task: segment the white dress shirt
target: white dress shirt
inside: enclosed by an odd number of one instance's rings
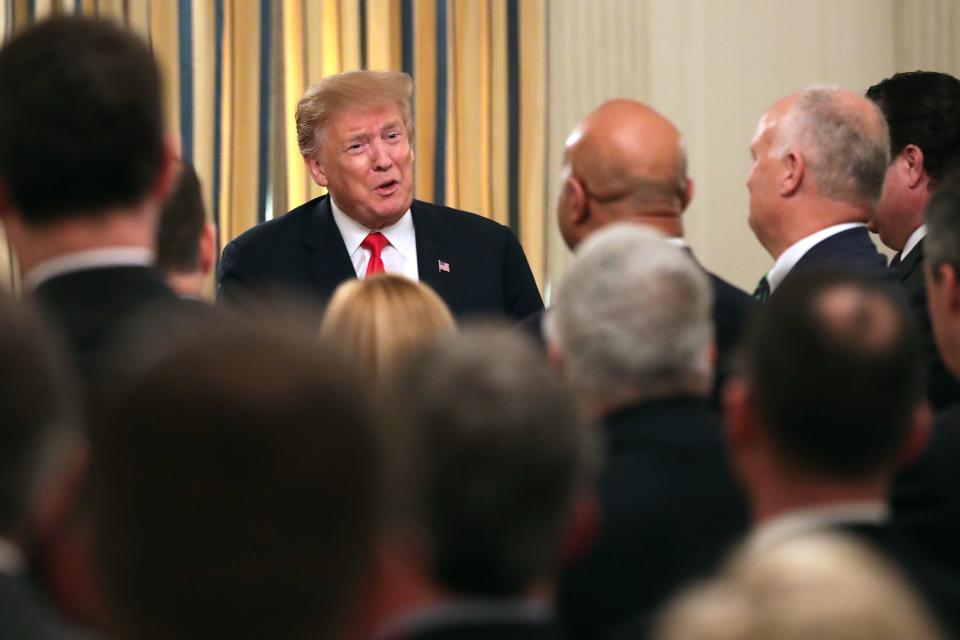
[[[833,504],[833,505],[794,510],[778,516],[755,528],[746,541],[746,548],[752,551],[765,551],[789,539],[837,525],[862,523],[881,524],[889,520],[890,512],[888,505],[878,501],[857,501]]]
[[[419,280],[418,272],[415,231],[411,213],[409,208],[394,225],[379,230],[390,243],[380,252],[385,272],[401,275],[415,281]],[[334,220],[341,234],[358,278],[364,278],[371,254],[369,250],[360,246],[363,241],[371,231],[343,212],[331,197],[331,208]]]
[[[792,245],[778,257],[774,265],[766,275],[771,294],[805,254],[816,245],[829,237],[850,229],[858,227],[865,227],[864,223],[843,223],[822,229],[798,241]]]
[[[924,224],[917,228],[910,236],[906,242],[901,253],[901,261],[903,261],[916,246],[922,241],[926,234],[926,225]]]
[[[42,262],[36,265],[23,275],[23,286],[26,291],[33,291],[44,282],[58,276],[77,271],[99,268],[123,266],[152,266],[155,262],[155,253],[149,249],[142,247],[104,247],[65,254]]]

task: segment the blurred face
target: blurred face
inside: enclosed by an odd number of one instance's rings
[[[333,118],[323,130],[316,158],[305,157],[306,164],[317,184],[327,187],[338,207],[346,214],[369,229],[380,229],[394,224],[410,207],[413,197],[413,149],[398,105],[385,105],[380,107],[344,111]]]
[[[750,195],[749,216],[748,221],[751,228],[758,237],[765,236],[764,231],[777,208],[778,197],[777,196],[778,170],[781,165],[778,159],[769,156],[776,136],[777,119],[770,111],[760,121],[750,147],[751,156],[753,161],[746,183]]]
[[[957,284],[956,275],[950,267],[941,267],[940,278],[933,278],[933,267],[929,261],[924,261],[924,274],[926,285],[928,308],[935,340],[940,354],[945,364],[954,376],[960,377],[960,341],[958,341],[956,330],[952,328],[959,321],[954,316],[956,312],[951,309],[951,294],[956,295],[956,291],[951,291]]]

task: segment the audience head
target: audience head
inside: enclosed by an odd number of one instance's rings
[[[646,105],[632,100],[616,99],[605,103],[586,117],[567,138],[563,172],[564,182],[558,204],[558,220],[561,233],[570,248],[574,248],[591,232],[613,221],[630,219],[654,226],[668,235],[682,236],[681,213],[685,210],[692,196],[692,182],[687,176],[687,158],[680,133],[671,122]]]
[[[417,449],[395,475],[394,490],[406,494],[391,502],[406,505],[406,514],[397,514],[422,532],[427,545],[425,577],[440,592],[460,597],[509,598],[529,595],[532,588],[552,579],[575,511],[575,501],[593,476],[596,451],[592,437],[566,388],[550,371],[537,348],[524,337],[504,327],[472,327],[446,336],[401,367],[394,377],[390,403],[389,438],[390,451]]]
[[[761,470],[787,482],[813,486],[815,481],[832,485],[884,486],[907,449],[921,446],[920,416],[923,389],[919,343],[910,315],[899,298],[887,286],[859,274],[825,270],[810,270],[789,278],[757,314],[745,346],[743,380],[730,386],[727,393],[728,435],[733,456],[757,507],[757,489],[772,490],[778,486],[759,475]]]
[[[104,20],[61,15],[20,31],[0,52],[0,178],[8,205],[28,225],[40,226],[67,218],[98,216],[105,211],[139,205],[159,188],[169,164],[164,141],[160,71],[146,44],[128,30]]]
[[[877,104],[884,114],[890,130],[892,160],[886,172],[882,197],[871,223],[871,230],[878,233],[884,244],[896,250],[902,250],[909,237],[923,222],[923,210],[935,186],[950,173],[960,168],[960,80],[948,74],[923,71],[896,74],[871,87],[866,95]]]
[[[95,433],[93,472],[97,535],[95,545],[104,591],[120,637],[143,638],[277,637],[292,638],[336,637],[354,609],[364,575],[369,570],[379,519],[379,449],[367,397],[355,371],[338,354],[309,335],[225,322],[200,329],[158,361],[122,394],[112,426]]]
[[[192,165],[184,161],[176,187],[162,209],[157,236],[157,266],[175,291],[184,295],[200,296],[203,277],[211,271],[216,257],[216,245],[215,230],[212,224],[207,222],[200,182]]]
[[[30,546],[40,512],[49,504],[51,493],[58,485],[83,445],[74,394],[65,372],[65,364],[59,353],[52,345],[53,337],[43,330],[39,318],[25,306],[18,306],[6,296],[0,296],[0,405],[3,409],[0,425],[0,537],[24,546]]]
[[[960,173],[944,178],[934,193],[926,208],[927,235],[924,240],[924,264],[929,311],[935,339],[941,356],[946,365],[955,376],[960,376]]]
[[[593,410],[606,411],[630,402],[678,394],[707,395],[712,381],[712,323],[710,315],[712,295],[707,277],[684,250],[668,242],[659,234],[638,224],[615,224],[591,235],[578,249],[569,272],[546,319],[546,334],[552,355]]]
[[[380,377],[442,334],[454,330],[454,320],[446,305],[430,287],[398,275],[380,274],[365,280],[350,280],[340,285],[334,293],[323,319],[320,334],[341,347],[367,374]]]
[[[654,640],[807,640],[811,638],[827,638],[831,640],[939,640],[943,638],[920,599],[892,566],[861,542],[837,535],[820,534],[789,540],[769,550],[741,555],[716,579],[691,588],[676,599],[662,615]]]
[[[299,145],[306,167],[316,183],[328,189],[334,201],[344,213],[369,229],[377,229],[392,225],[410,208],[413,196],[413,127],[411,100],[413,84],[410,76],[402,72],[357,70],[328,76],[308,89],[297,105],[296,118]]]
[[[889,157],[889,137],[883,115],[872,101],[847,90],[825,87],[813,87],[778,101],[760,120],[751,145],[753,164],[746,184],[750,192],[750,225],[763,246],[776,257],[792,244],[822,228],[845,222],[866,221],[880,197]]]

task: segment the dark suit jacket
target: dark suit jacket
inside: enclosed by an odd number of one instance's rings
[[[908,540],[923,550],[944,569],[960,580],[960,473],[956,472],[960,456],[960,405],[940,414],[934,423],[930,444],[922,457],[896,477],[892,494],[894,521]]]
[[[932,327],[927,306],[927,299],[923,268],[924,249],[922,240],[906,257],[896,269],[896,274],[907,295],[909,305],[914,316],[923,343],[925,367],[927,375],[928,398],[935,409],[939,411],[960,402],[960,385],[954,377],[946,368],[941,358],[933,336]]]
[[[474,214],[415,200],[411,207],[416,236],[419,279],[436,290],[457,317],[472,314],[496,314],[520,320],[543,307],[542,300],[520,244],[509,228]],[[262,294],[276,288],[328,298],[342,281],[357,277],[331,210],[329,195],[300,205],[287,214],[246,231],[225,247],[218,273],[219,299],[241,303],[251,293]],[[449,270],[440,271],[439,262],[447,263]]]
[[[79,640],[80,634],[70,628],[62,618],[45,600],[25,577],[0,573],[0,638],[8,639],[41,640]]]
[[[561,626],[573,638],[597,638],[629,620],[650,616],[668,597],[690,580],[710,572],[747,528],[746,501],[734,483],[725,453],[720,424],[706,398],[675,397],[633,405],[608,415],[602,423],[607,437],[607,458],[598,486],[602,521],[600,535],[587,555],[561,573],[558,604]]]
[[[868,275],[874,276],[883,281],[892,282],[893,278],[887,268],[887,261],[871,240],[869,232],[865,227],[855,227],[831,236],[817,244],[804,254],[786,277],[798,271],[815,266],[833,266],[856,269]]]
[[[849,533],[865,541],[889,560],[900,570],[907,581],[915,590],[920,600],[926,604],[931,612],[941,623],[949,638],[960,638],[960,581],[954,576],[944,571],[932,557],[928,557],[924,550],[910,543],[895,526],[874,524],[859,523],[838,526],[838,530]]]

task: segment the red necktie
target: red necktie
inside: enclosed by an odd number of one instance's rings
[[[381,258],[381,253],[383,249],[390,244],[389,240],[382,234],[378,232],[374,232],[367,235],[360,246],[370,251],[371,255],[366,269],[365,278],[385,271],[383,262]]]

